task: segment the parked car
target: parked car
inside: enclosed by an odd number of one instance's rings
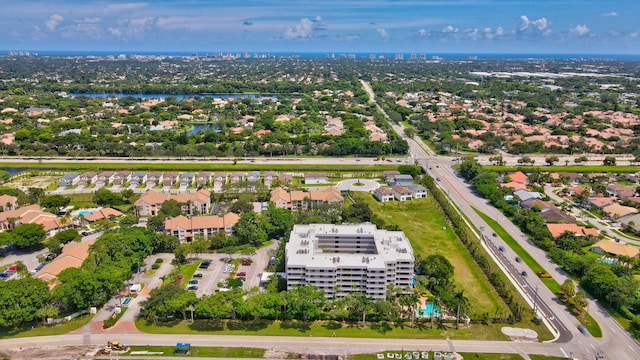
[[[244,277],[246,276],[246,272],[238,272],[236,275],[236,277]]]
[[[198,286],[194,285],[187,287],[187,290],[193,291],[198,290]]]
[[[211,262],[212,261],[207,260],[203,261],[199,266],[199,269],[208,269],[209,265],[210,267]]]
[[[200,282],[198,280],[194,279],[193,279],[189,281],[189,284],[192,285],[196,285]]]
[[[202,278],[203,276],[203,274],[201,273],[196,273],[192,276],[195,278]]]

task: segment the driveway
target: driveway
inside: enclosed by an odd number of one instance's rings
[[[367,179],[346,179],[348,180],[343,180],[337,183],[336,188],[339,190],[344,191],[348,190],[353,191],[372,192],[381,186],[375,180]]]

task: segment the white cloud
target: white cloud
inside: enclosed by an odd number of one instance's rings
[[[156,20],[154,17],[145,17],[143,18],[136,18],[130,19],[124,22],[120,26],[114,27],[110,27],[106,30],[111,34],[125,40],[133,40],[131,39],[139,40],[144,38],[145,33],[153,28],[155,24]]]
[[[287,27],[285,31],[284,37],[288,39],[305,39],[309,38],[312,34],[313,24],[312,20],[306,18],[300,19],[300,23],[295,26],[295,29],[291,27]]]
[[[551,23],[545,18],[543,16],[543,18],[536,20],[532,21],[531,23],[538,31],[542,31],[546,29]]]
[[[519,31],[526,31],[530,26],[534,28],[540,32],[542,32],[548,28],[552,24],[545,17],[535,20],[530,20],[525,14],[520,17],[521,22],[519,26]]]
[[[615,17],[619,15],[617,12],[613,11],[611,12],[609,12],[601,14],[602,16],[609,17]]]
[[[322,17],[318,15],[318,16],[315,17],[313,21],[316,22],[322,22]]]
[[[420,37],[424,37],[428,34],[427,33],[425,29],[422,29],[418,30],[418,34]]]
[[[477,40],[480,36],[480,33],[478,29],[476,28],[468,28],[462,31],[467,35],[467,37],[473,40]]]
[[[447,33],[455,33],[459,31],[458,28],[453,27],[453,26],[450,25],[446,27],[442,30],[442,32]]]
[[[82,20],[74,20],[74,22],[79,23],[97,23],[101,22],[101,18],[97,17],[92,17],[94,18],[86,18]]]
[[[490,28],[488,27],[483,30],[484,34],[487,39],[492,39],[500,37],[503,37],[506,33],[503,27],[502,26],[498,26],[494,31]]]
[[[570,32],[574,34],[579,36],[583,36],[587,34],[590,31],[587,25],[578,25],[575,27],[570,29]]]
[[[640,32],[633,32],[629,34],[629,37],[632,39],[636,39],[640,37]]]
[[[45,26],[48,30],[53,31],[54,31],[61,21],[65,20],[62,16],[55,14],[54,14],[45,22]]]
[[[383,40],[387,40],[389,37],[389,35],[387,31],[383,28],[377,28],[376,30],[380,36]]]

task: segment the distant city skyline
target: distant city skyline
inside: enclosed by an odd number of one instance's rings
[[[69,51],[222,52],[277,52],[394,53],[480,53],[601,54],[640,54],[640,24],[634,19],[640,12],[640,2],[636,0],[609,2],[594,0],[535,1],[477,0],[424,1],[410,0],[387,1],[333,0],[311,2],[303,1],[250,1],[159,0],[146,2],[57,0],[53,1],[15,1],[0,0],[0,49],[8,51]]]

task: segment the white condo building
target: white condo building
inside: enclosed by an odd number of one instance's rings
[[[414,270],[414,258],[411,244],[402,231],[390,231],[377,229],[375,225],[367,223],[352,225],[316,224],[304,225],[295,225],[286,248],[286,266],[287,288],[292,289],[300,285],[312,285],[323,291],[327,299],[341,298],[352,292],[361,292],[373,299],[385,299],[388,284],[404,289],[412,286]]]

